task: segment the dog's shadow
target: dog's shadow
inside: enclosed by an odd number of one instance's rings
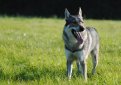
[[[66,78],[66,74],[65,69],[61,69],[53,68],[49,69],[51,68],[43,67],[45,68],[41,69],[40,74],[40,79],[46,79],[48,77],[49,79],[49,77],[56,80],[58,78],[62,79],[60,78]]]
[[[59,79],[63,80],[64,79],[69,79],[67,77],[67,73],[65,69],[59,69],[52,67],[51,69],[47,67],[43,67],[45,68],[41,69],[40,74],[40,79],[44,79],[49,78],[56,80]],[[81,78],[83,79],[83,77],[81,73],[77,71],[73,71],[72,78],[72,79]],[[94,75],[91,73],[87,73],[87,77],[90,79],[93,79],[94,76],[99,74],[94,74]],[[52,68],[53,68],[53,69],[52,70]]]

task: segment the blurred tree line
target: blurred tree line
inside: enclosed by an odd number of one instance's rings
[[[121,1],[119,0],[0,0],[0,15],[13,15],[17,16],[15,15],[30,16],[40,16],[49,17],[51,16],[64,17],[64,9],[66,8],[70,9],[69,10],[72,14],[76,14],[78,12],[78,8],[81,7],[83,12],[83,16],[87,18],[104,19],[121,19]]]

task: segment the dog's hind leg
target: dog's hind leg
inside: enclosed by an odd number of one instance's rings
[[[74,61],[70,60],[67,60],[67,74],[69,81],[71,79],[72,73],[72,62]]]
[[[95,74],[96,70],[96,67],[98,63],[98,59],[99,51],[99,45],[97,45],[91,52],[93,65],[92,74]]]

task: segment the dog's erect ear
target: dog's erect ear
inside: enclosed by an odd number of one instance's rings
[[[67,9],[66,7],[65,12],[65,21],[68,17],[69,19],[70,14],[68,10]]]
[[[82,17],[82,11],[80,6],[79,11],[79,16]]]
[[[79,10],[79,14],[78,14],[82,22],[83,22],[82,11],[80,6]]]

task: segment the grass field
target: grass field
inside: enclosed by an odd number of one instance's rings
[[[91,75],[91,71],[92,67],[91,57],[88,58],[88,81],[89,82],[85,83],[82,77],[76,74],[77,70],[75,63],[74,64],[72,80],[68,82],[66,75],[66,60],[64,52],[64,47],[62,37],[62,32],[64,24],[65,23],[63,19],[51,18],[36,18],[16,17],[0,17],[0,85],[82,85],[86,84],[87,85],[120,85],[121,83],[121,21],[103,20],[85,20],[86,27],[87,26],[92,26],[96,28],[100,36],[100,46],[99,63],[97,69],[97,71],[95,75]]]

